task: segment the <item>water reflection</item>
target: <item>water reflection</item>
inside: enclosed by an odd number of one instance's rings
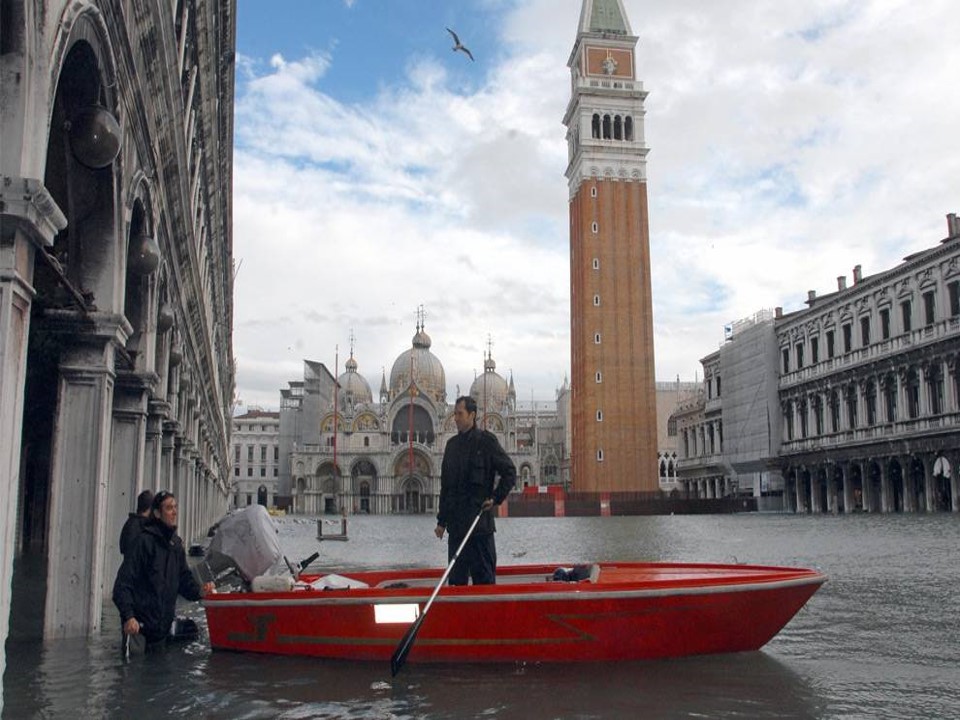
[[[390,678],[388,665],[210,652],[204,631],[199,641],[123,664],[118,653],[118,618],[110,606],[100,637],[47,644],[9,643],[4,684],[4,718],[329,718],[550,718],[691,717],[732,718],[960,717],[960,630],[956,589],[960,585],[960,518],[953,516],[749,516],[619,518],[508,519],[497,524],[500,562],[583,562],[597,559],[731,561],[816,567],[829,575],[829,581],[761,653],[628,663],[544,665],[406,665],[398,679]],[[348,543],[317,543],[315,522],[288,518],[279,524],[280,543],[288,557],[302,559],[321,547],[319,565],[331,569],[393,565],[440,565],[446,545],[432,537],[432,517],[351,517]],[[182,610],[205,626],[202,609],[186,604]]]
[[[263,659],[244,654],[212,653],[206,666],[207,688],[220,699],[221,708],[205,707],[207,717],[230,717],[231,707],[252,706],[243,718],[290,717],[416,717],[447,718],[482,717],[580,718],[704,716],[730,718],[820,718],[819,702],[804,679],[783,663],[762,652],[661,662],[632,662],[609,665],[587,664],[436,665],[410,664],[394,679],[383,664],[350,663],[294,658],[277,658],[265,664]]]

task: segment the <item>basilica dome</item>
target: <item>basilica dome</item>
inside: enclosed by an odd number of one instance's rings
[[[338,383],[340,387],[339,396],[341,407],[347,408],[362,403],[372,403],[372,390],[366,379],[357,372],[358,364],[352,355],[346,362],[346,370],[338,378]]]
[[[486,410],[493,412],[498,412],[506,408],[509,390],[508,382],[496,372],[496,364],[491,355],[484,360],[484,373],[476,378],[470,388],[470,395],[476,400],[478,407],[481,411]]]
[[[412,377],[419,390],[438,403],[446,402],[446,382],[444,369],[440,361],[430,350],[432,342],[429,336],[419,325],[413,339],[411,349],[400,354],[394,362],[390,375],[389,391],[391,400],[408,390]]]

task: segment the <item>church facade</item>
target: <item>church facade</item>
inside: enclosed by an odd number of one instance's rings
[[[292,381],[281,392],[277,504],[296,514],[353,513],[386,514],[436,512],[440,488],[440,468],[446,441],[457,433],[452,414],[456,398],[448,397],[446,374],[441,360],[431,351],[432,341],[419,321],[410,348],[397,355],[388,376],[384,371],[376,397],[352,353],[337,378],[324,364],[305,360],[303,380]],[[518,410],[513,375],[507,380],[496,371],[496,364],[489,350],[484,359],[484,371],[474,379],[467,393],[478,402],[477,425],[494,433],[517,467],[517,493],[526,486],[560,483],[567,454],[564,429],[556,421],[556,406]]]

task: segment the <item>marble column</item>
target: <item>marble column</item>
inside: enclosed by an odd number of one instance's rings
[[[77,319],[72,312],[47,310],[48,323],[56,323],[76,341],[61,357],[56,421],[57,432],[51,464],[50,526],[44,635],[47,640],[94,633],[100,629],[105,578],[105,550],[110,487],[109,468],[112,434],[112,411],[114,388],[114,347],[124,345],[126,321],[122,317],[91,313]]]
[[[118,544],[119,535],[129,513],[135,510],[137,496],[144,487],[145,442],[147,418],[147,391],[128,379],[121,388],[119,379],[114,392],[111,455],[111,473],[108,498],[107,539],[107,553],[105,561],[105,599],[109,600],[112,589],[112,582],[121,561]]]
[[[19,503],[19,481],[24,393],[31,306],[34,295],[33,276],[36,253],[52,245],[54,236],[66,226],[66,218],[40,180],[0,175],[0,509],[0,637],[0,681],[5,670],[6,653],[2,651],[8,636],[15,541]],[[0,710],[3,704],[0,696]]]
[[[880,462],[881,472],[881,498],[880,512],[887,513],[895,512],[895,504],[889,465],[890,458],[885,458]]]
[[[838,469],[840,470],[842,479],[842,488],[844,500],[844,514],[850,514],[856,511],[856,507],[855,495],[851,473],[851,467],[849,463],[844,462],[838,464]]]

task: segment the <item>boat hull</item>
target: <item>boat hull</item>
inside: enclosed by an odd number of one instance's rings
[[[531,661],[535,662],[614,661],[757,650],[770,640],[798,611],[826,579],[822,574],[807,570],[745,566],[620,563],[594,566],[594,578],[578,582],[548,582],[554,566],[516,566],[499,570],[496,586],[444,587],[437,596],[421,626],[408,662]],[[378,606],[403,611],[424,607],[442,570],[349,573],[371,587],[327,590],[302,589],[278,593],[236,593],[212,595],[204,602],[212,648],[220,649],[373,661],[388,661],[412,620],[412,616],[397,622],[377,621]]]

